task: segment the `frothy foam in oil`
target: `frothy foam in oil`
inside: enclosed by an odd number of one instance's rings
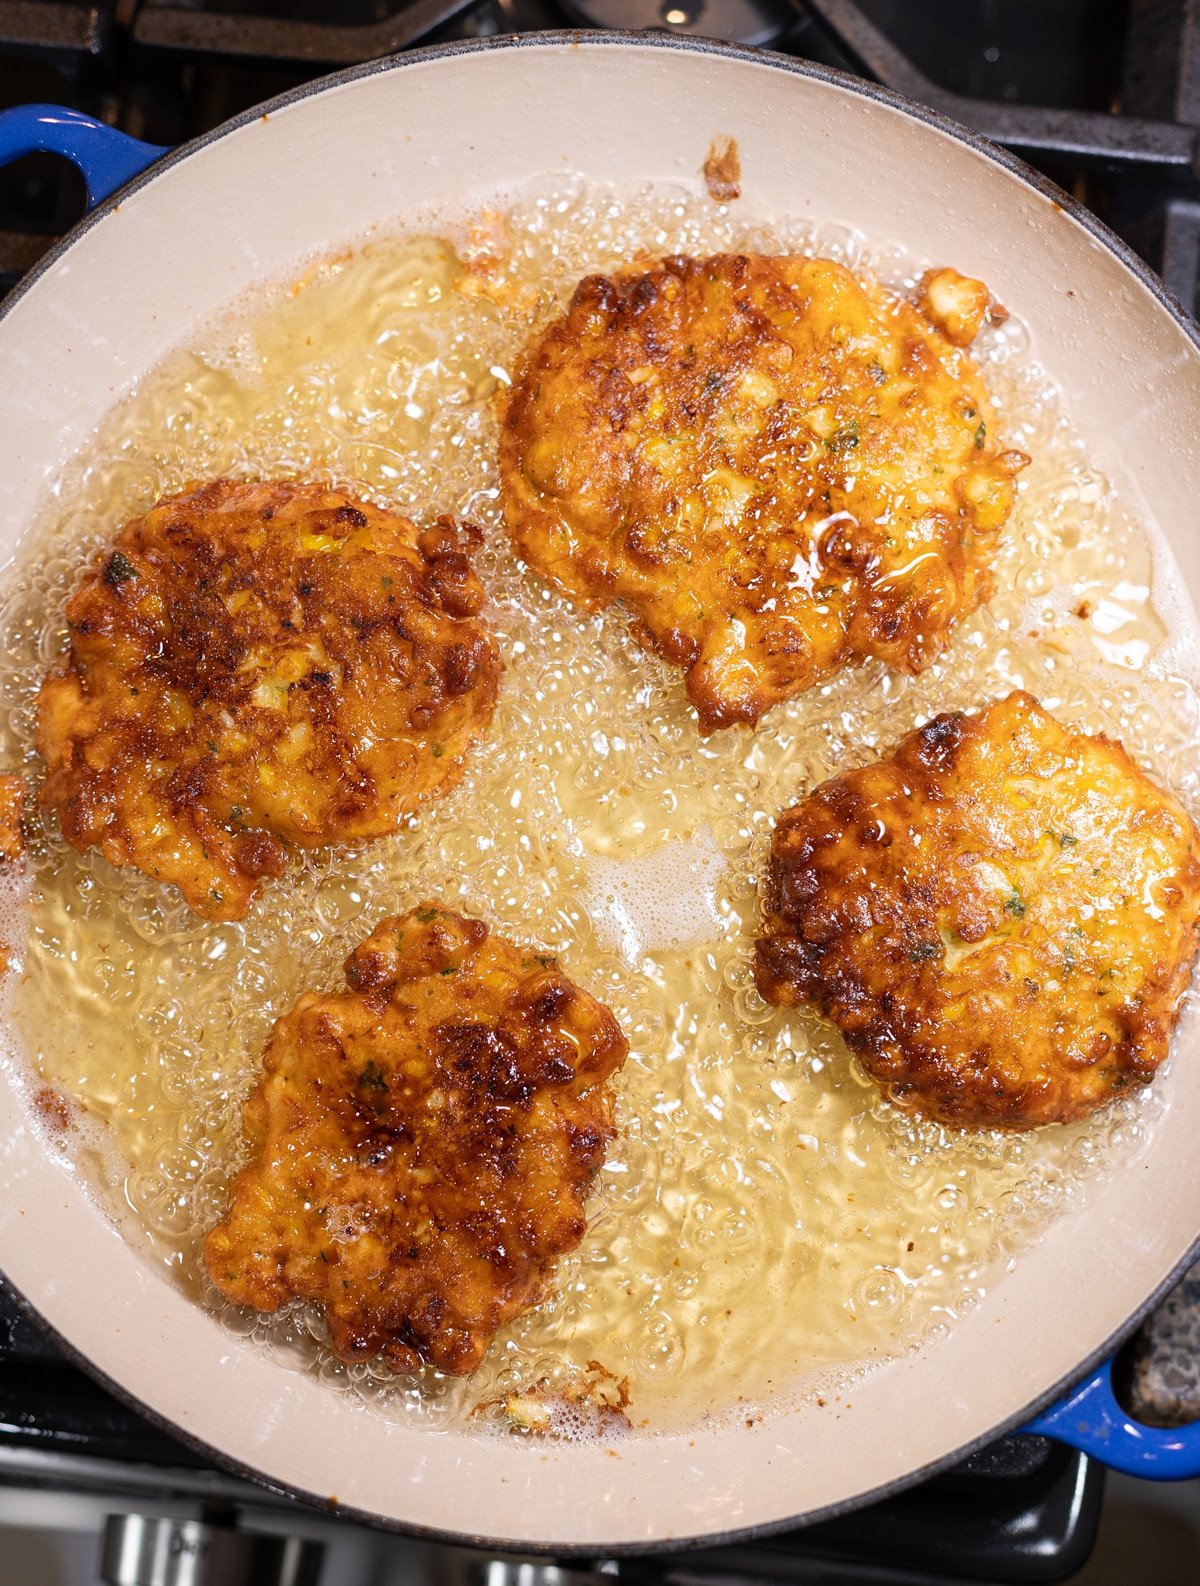
[[[648,853],[627,852],[632,845],[623,831],[616,836],[596,834],[598,852],[587,850],[588,914],[600,942],[618,949],[628,965],[637,966],[648,954],[703,943],[721,930],[722,919],[718,901],[720,884],[728,863],[707,826],[690,838],[664,841]]]
[[[775,814],[830,774],[873,757],[930,714],[1026,687],[1067,720],[1120,736],[1137,759],[1197,810],[1199,704],[1153,598],[1156,552],[1095,471],[1030,356],[1019,313],[976,344],[1007,441],[1033,456],[998,562],[995,599],[961,626],[946,656],[916,680],[874,664],[844,673],[773,711],[755,732],[699,737],[677,674],[639,649],[620,614],[585,615],[518,566],[499,527],[494,398],[524,340],[584,274],[643,253],[744,249],[820,252],[909,288],[925,263],[828,224],[758,225],[679,188],[617,192],[558,179],[445,240],[400,235],[349,251],[209,325],[144,381],[73,466],[4,585],[0,766],[31,770],[36,687],[64,643],[63,602],[91,548],[163,494],[216,473],[321,475],[421,519],[449,511],[475,519],[488,536],[478,561],[507,665],[496,723],[458,789],[395,838],[357,849],[299,856],[240,924],[204,924],[147,878],[71,852],[48,823],[35,844],[24,977],[8,989],[28,1063],[104,1125],[115,1148],[99,1188],[197,1299],[286,1361],[369,1403],[375,1413],[438,1420],[532,1385],[578,1382],[596,1361],[628,1386],[630,1420],[650,1430],[760,1402],[915,1346],[979,1301],[985,1282],[1101,1170],[1120,1171],[1146,1146],[1170,1079],[1086,1122],[1017,1137],[947,1131],[887,1104],[819,1018],[765,1006],[750,976],[758,880]],[[587,1236],[543,1304],[502,1332],[472,1380],[396,1378],[374,1364],[344,1367],[328,1354],[319,1317],[302,1307],[262,1319],[227,1306],[204,1278],[198,1250],[242,1159],[240,1104],[256,1079],[265,1033],[305,987],[336,987],[345,954],[381,918],[427,896],[478,915],[511,939],[561,954],[567,971],[615,1009],[632,1047],[619,1087],[620,1136],[600,1177]]]

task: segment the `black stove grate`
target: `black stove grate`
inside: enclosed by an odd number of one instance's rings
[[[1200,259],[1200,185],[1197,132],[1200,115],[1200,28],[1189,0],[1035,0],[824,0],[352,0],[333,8],[313,0],[110,0],[92,5],[62,0],[0,0],[0,106],[40,98],[70,103],[151,141],[171,144],[204,132],[238,111],[325,71],[426,42],[569,24],[656,28],[752,42],[857,71],[942,110],[1027,157],[1110,223],[1161,275],[1189,310],[1195,308]],[[11,285],[80,213],[83,189],[73,173],[46,159],[31,158],[0,177],[0,291]]]

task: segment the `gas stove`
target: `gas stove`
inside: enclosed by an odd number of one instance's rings
[[[946,112],[1023,155],[1106,220],[1195,312],[1200,271],[1200,27],[1190,0],[840,0],[342,0],[336,7],[309,0],[0,0],[0,107],[38,100],[69,104],[157,144],[175,144],[208,130],[231,115],[322,73],[421,44],[554,27],[648,29],[726,39],[807,58],[865,75]],[[71,1493],[100,1523],[110,1513],[103,1578],[113,1581],[315,1581],[326,1548],[325,1582],[390,1579],[392,1565],[364,1564],[348,1540],[360,1533],[217,1468],[113,1397],[64,1356],[11,1294],[0,1287],[0,1494]],[[493,1558],[464,1549],[397,1541],[397,1575],[502,1586],[576,1586],[595,1575],[679,1583],[785,1580],[812,1583],[1027,1582],[1065,1579],[1081,1566],[1094,1544],[1104,1475],[1083,1456],[1036,1437],[1003,1439],[934,1480],[864,1510],[800,1531],[731,1546],[642,1559],[548,1562]],[[35,155],[0,173],[0,296],[83,212],[83,183],[66,164]],[[1199,1412],[1200,1278],[1190,1280],[1129,1352],[1128,1390],[1161,1423]]]
[[[774,49],[858,72],[944,111],[1027,157],[1099,214],[1147,260],[1188,308],[1195,308],[1200,259],[1200,179],[1197,175],[1197,122],[1200,118],[1200,27],[1189,0],[925,0],[918,7],[905,0],[342,0],[336,8],[310,0],[0,0],[0,105],[40,99],[72,104],[153,143],[173,144],[209,129],[230,115],[323,72],[424,43],[575,24],[703,35]],[[0,291],[13,283],[81,211],[84,193],[75,173],[42,157],[0,175]]]

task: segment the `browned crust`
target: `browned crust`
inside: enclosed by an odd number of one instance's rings
[[[42,686],[37,743],[48,764],[43,800],[58,813],[66,840],[81,851],[96,845],[116,865],[132,865],[179,887],[191,908],[208,918],[240,919],[265,878],[280,875],[285,865],[284,842],[310,846],[382,836],[403,824],[421,798],[449,787],[494,708],[500,669],[498,644],[478,618],[484,596],[466,555],[478,532],[442,519],[430,530],[324,485],[294,481],[255,483],[221,479],[170,497],[127,525],[98,558],[66,606],[71,649]]]
[[[628,1046],[613,1015],[561,972],[553,958],[531,955],[489,934],[486,924],[429,904],[380,924],[346,961],[347,992],[306,995],[275,1025],[264,1056],[264,1076],[245,1106],[250,1163],[235,1182],[230,1213],[208,1234],[204,1256],[215,1284],[235,1302],[269,1312],[296,1296],[323,1306],[333,1350],[345,1361],[381,1354],[405,1372],[426,1364],[461,1375],[477,1366],[496,1330],[543,1296],[557,1259],[578,1244],[585,1230],[584,1201],[613,1132],[607,1080],[624,1062]]]
[[[704,259],[672,258],[582,280],[565,314],[534,338],[516,371],[501,430],[500,465],[505,522],[522,556],[585,605],[629,604],[644,642],[682,669],[703,730],[757,721],[769,706],[868,655],[917,672],[941,652],[954,625],[988,596],[995,543],[1014,500],[1016,475],[1029,459],[1004,447],[975,366],[907,302],[828,260],[737,255]]]
[[[1015,693],[973,715],[945,714],[904,738],[892,758],[832,778],[779,818],[762,899],[765,930],[757,945],[756,978],[762,995],[776,1004],[809,1003],[836,1022],[869,1073],[900,1101],[953,1125],[1017,1128],[1074,1119],[1152,1076],[1165,1057],[1200,938],[1200,836],[1178,802],[1143,775],[1118,743],[1062,727],[1027,694]]]

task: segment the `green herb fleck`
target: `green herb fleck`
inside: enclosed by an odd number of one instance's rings
[[[1040,984],[1035,980],[1029,977],[1025,977],[1024,982],[1026,989],[1031,997],[1036,997],[1040,992]]]
[[[986,433],[986,425],[982,420],[978,425],[974,433],[974,444],[976,449],[982,449],[985,443]]]
[[[389,575],[383,575],[381,578],[381,583],[384,588],[390,589],[393,585],[393,578]]]
[[[422,908],[417,911],[417,918],[422,923],[428,923],[434,920],[437,916],[438,911],[433,908]]]
[[[387,1092],[390,1088],[382,1072],[374,1061],[369,1061],[359,1078],[359,1086],[364,1089]]]
[[[451,976],[459,973],[459,966],[455,965],[450,965],[440,969],[439,974],[443,976]]]
[[[112,552],[103,573],[103,581],[111,587],[117,587],[140,576],[137,568],[129,558],[118,550]]]
[[[1004,903],[1004,910],[1019,919],[1024,917],[1026,913],[1026,907],[1018,889],[1014,887],[1010,896]]]
[[[556,955],[535,955],[537,963],[544,968],[554,967],[557,963],[557,959]]]
[[[435,759],[440,759],[444,753],[444,745],[440,744],[434,744],[432,747],[432,754]]]
[[[230,820],[237,821],[243,819],[245,813],[243,807],[239,805],[234,805],[230,811]]]
[[[936,958],[940,955],[940,948],[938,943],[931,941],[920,941],[914,944],[909,954],[910,962],[916,964]]]
[[[859,425],[857,420],[853,420],[850,424],[833,434],[826,442],[827,449],[836,454],[842,454],[856,449],[859,444]]]

